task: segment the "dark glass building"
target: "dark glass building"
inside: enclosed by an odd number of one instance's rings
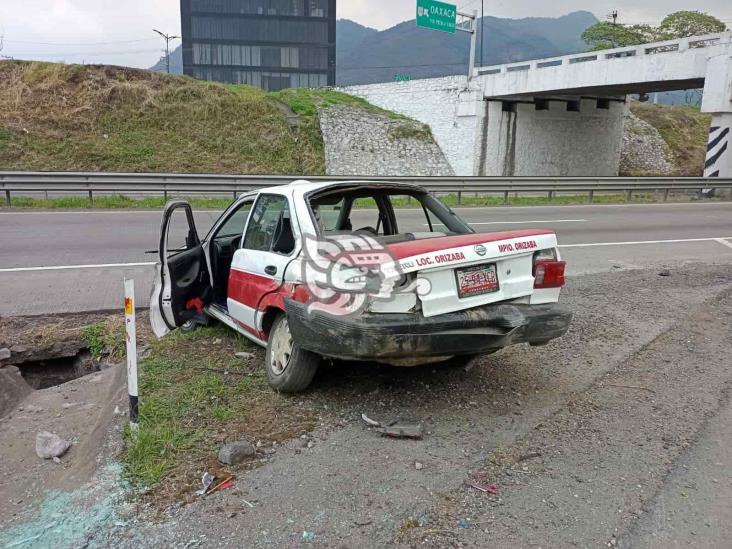
[[[291,87],[321,87],[335,85],[335,42],[336,0],[181,0],[183,63],[184,74],[200,79],[255,85],[271,92]]]

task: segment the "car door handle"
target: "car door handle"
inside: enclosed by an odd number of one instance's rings
[[[276,275],[277,271],[277,267],[272,265],[270,265],[265,267],[264,272],[269,275],[272,276]]]

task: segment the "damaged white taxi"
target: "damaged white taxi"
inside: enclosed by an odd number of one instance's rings
[[[399,366],[416,365],[461,356],[488,354],[515,343],[544,344],[566,333],[573,314],[557,301],[565,281],[565,262],[561,260],[554,231],[539,229],[478,234],[451,210],[421,187],[399,183],[359,181],[335,183],[296,181],[289,184],[243,194],[221,215],[204,238],[199,238],[190,204],[180,200],[170,201],[164,209],[150,318],[155,334],[161,337],[174,328],[220,321],[266,349],[265,366],[270,386],[284,392],[302,391],[311,383],[322,358],[375,361]]]

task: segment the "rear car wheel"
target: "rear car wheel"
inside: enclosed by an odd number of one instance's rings
[[[278,391],[291,393],[303,391],[309,386],[318,368],[321,357],[300,347],[293,339],[286,316],[282,314],[275,319],[269,334],[265,358],[265,366],[269,383],[271,387]]]

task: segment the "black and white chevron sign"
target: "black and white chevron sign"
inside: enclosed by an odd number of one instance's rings
[[[720,171],[719,167],[725,154],[729,154],[727,151],[730,131],[730,127],[712,126],[709,131],[709,135],[704,172],[704,177],[719,177]]]

